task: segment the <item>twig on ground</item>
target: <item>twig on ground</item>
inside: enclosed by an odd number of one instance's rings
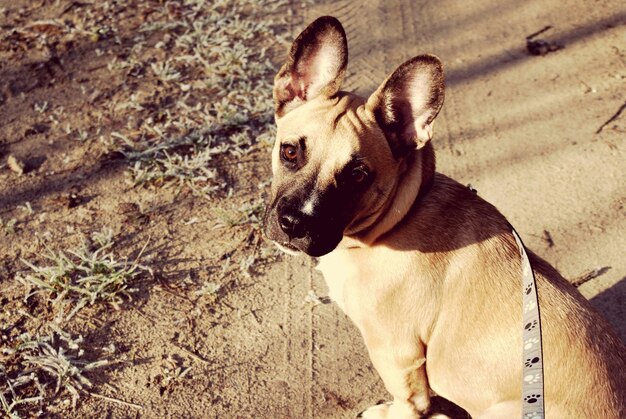
[[[626,108],[626,102],[620,106],[620,107],[614,115],[601,125],[595,133],[598,134],[609,124],[617,119]]]
[[[143,406],[136,404],[124,401],[120,399],[115,398],[91,392],[87,393],[93,397],[102,399],[111,402],[129,407],[133,408],[134,409],[142,410]]]
[[[571,283],[576,287],[578,287],[589,281],[602,275],[611,269],[611,267],[598,267],[582,274],[572,280]]]
[[[209,365],[213,365],[213,363],[197,354],[194,352],[180,345],[178,345],[174,343],[173,345],[178,349],[184,352],[191,357],[196,360],[202,363]]]
[[[546,26],[540,30],[531,34],[526,37],[527,40],[531,40],[537,36],[553,28],[549,25],[547,26]]]

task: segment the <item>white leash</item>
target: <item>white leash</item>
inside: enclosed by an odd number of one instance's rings
[[[534,274],[523,244],[516,231],[511,229],[519,248],[522,261],[523,291],[523,365],[522,398],[522,419],[544,419],[544,414],[543,356],[542,349],[541,325],[536,284]]]

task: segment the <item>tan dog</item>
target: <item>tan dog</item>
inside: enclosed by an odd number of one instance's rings
[[[277,138],[272,157],[273,185],[265,220],[267,236],[285,251],[320,257],[319,268],[328,283],[331,296],[359,328],[373,362],[394,402],[372,407],[363,413],[364,418],[416,418],[429,412],[430,390],[466,409],[474,417],[520,418],[522,410],[522,281],[520,254],[507,220],[491,205],[462,185],[436,172],[431,139],[433,122],[443,104],[444,82],[441,63],[436,57],[423,54],[402,64],[368,99],[339,90],[347,64],[347,40],[338,20],[325,16],[312,23],[294,42],[287,61],[276,76],[274,90],[276,104]],[[626,418],[626,349],[606,322],[558,272],[532,253],[530,259],[537,279],[543,331],[546,418]]]

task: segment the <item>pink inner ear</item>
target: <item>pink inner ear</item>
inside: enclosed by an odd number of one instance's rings
[[[308,29],[293,43],[290,55],[290,59],[281,70],[280,77],[275,80],[274,93],[277,100],[277,112],[284,113],[320,95],[332,96],[339,89],[347,60],[347,50],[345,34],[337,21],[335,27],[331,27],[335,23],[314,29],[313,33]]]
[[[311,75],[306,72],[298,73],[298,77],[294,81],[299,84],[298,87],[298,97],[304,100],[307,100],[308,92],[310,86],[312,82],[311,79]]]
[[[306,94],[306,88],[301,76],[300,76],[295,72],[291,72],[288,76],[284,76],[277,80],[276,79],[275,91],[278,95],[278,99],[282,102],[289,102],[297,98],[305,100]]]
[[[306,85],[303,77],[294,72],[291,75],[289,84],[285,87],[289,93],[289,98],[293,99],[298,98],[303,99],[301,100],[306,100]]]
[[[292,73],[292,82],[297,88],[297,96],[303,100],[307,100],[309,89],[314,82],[315,77],[320,77],[320,74],[314,74],[318,71],[317,64],[318,54],[320,49],[316,47],[317,48],[311,48],[306,55],[302,57],[296,68]]]
[[[404,143],[415,142],[417,134],[414,117],[415,117],[414,103],[413,105],[409,97],[409,93],[405,87],[395,93],[392,97],[394,102],[392,106],[393,112],[393,119],[400,123],[398,133]]]
[[[404,98],[400,103],[400,110],[404,124],[402,128],[402,134],[407,141],[414,142],[419,148],[432,137],[432,126],[428,123],[433,111],[430,103],[431,88],[429,78],[427,74],[416,74],[406,82],[402,89],[402,94]]]
[[[306,102],[308,90],[313,82],[312,66],[314,65],[312,57],[311,59],[304,60],[297,66],[298,68],[293,70],[290,74],[289,81],[285,88],[288,92],[289,101],[298,98]],[[299,69],[303,69],[300,72]]]

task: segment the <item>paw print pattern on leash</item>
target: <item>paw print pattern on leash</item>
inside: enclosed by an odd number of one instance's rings
[[[529,350],[533,348],[533,346],[537,345],[539,343],[539,339],[535,338],[529,338],[524,341],[524,348],[525,350]]]
[[[532,284],[528,284],[526,287],[525,292],[526,295],[530,294],[530,293],[532,290]]]
[[[526,331],[530,331],[536,328],[538,323],[537,320],[532,320],[532,322],[527,323],[524,327],[524,328]]]
[[[538,402],[541,397],[541,395],[537,394],[531,394],[525,397],[524,396],[524,401],[530,404],[534,404],[534,403]]]
[[[531,301],[526,304],[525,303],[524,309],[524,313],[526,313],[530,312],[530,311],[535,309],[536,305],[537,304],[533,301]]]
[[[543,373],[541,349],[541,327],[538,303],[537,288],[530,261],[527,255],[523,244],[516,231],[512,229],[513,235],[520,250],[522,266],[522,283],[521,290],[523,294],[522,310],[523,314],[523,362],[522,389],[523,395],[522,402],[522,419],[544,419],[543,394]]]
[[[531,367],[538,362],[539,362],[540,358],[538,357],[532,357],[534,358],[530,358],[526,359],[524,363],[526,367]]]
[[[537,374],[529,374],[524,376],[524,382],[531,384],[533,384],[539,381],[540,379],[540,374],[536,373]]]

